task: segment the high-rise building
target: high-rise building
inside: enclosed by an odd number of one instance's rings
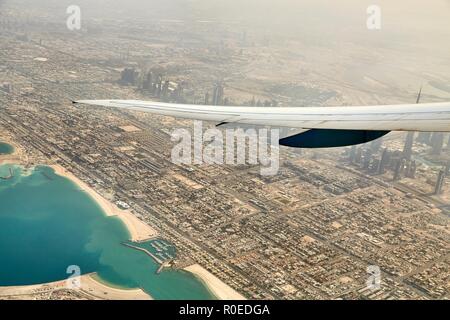
[[[445,175],[448,176],[449,176],[450,172],[450,161],[448,161],[445,167]]]
[[[397,181],[401,179],[402,172],[405,165],[406,160],[404,158],[400,158],[399,160],[398,158],[396,165],[394,173],[394,178],[393,176],[394,181]]]
[[[213,93],[213,105],[219,105],[223,104],[224,87],[223,86],[221,83],[216,83]]]
[[[372,158],[372,151],[371,149],[367,149],[364,154],[364,158],[363,163],[362,165],[363,169],[367,170],[369,169]]]
[[[167,80],[166,80],[163,85],[161,95],[162,93],[162,99],[166,101],[168,100],[169,94],[169,88],[170,82]]]
[[[442,133],[436,132],[438,133],[434,133],[431,139],[432,147],[432,154],[435,155],[440,155],[442,151],[444,140],[444,134]]]
[[[174,92],[174,98],[176,102],[182,102],[183,100],[183,96],[184,88],[182,83],[178,83],[176,88]]]
[[[158,98],[161,98],[163,84],[162,86],[162,80],[163,82],[162,78],[163,78],[161,74],[159,74],[157,78],[156,86],[156,90],[155,91]]]
[[[210,96],[208,92],[206,92],[205,95],[204,103],[205,105],[209,105],[209,102]]]
[[[440,170],[438,175],[435,187],[435,194],[438,195],[442,193],[445,180],[445,172],[444,170]]]
[[[355,165],[356,164],[360,164],[362,160],[362,147],[358,147],[360,148],[357,148],[354,160]]]
[[[140,73],[133,68],[125,68],[121,73],[121,78],[119,81],[120,84],[125,85],[134,85],[138,82],[137,81],[139,74]]]
[[[416,174],[417,169],[417,165],[415,160],[412,161],[411,160],[408,166],[408,170],[406,176],[409,178],[414,179]]]
[[[153,74],[150,70],[147,74],[147,76],[143,83],[143,89],[152,92],[153,90]]]
[[[372,156],[372,159],[370,163],[369,172],[372,174],[377,174],[378,172],[380,162],[379,158],[378,160],[375,156]]]
[[[414,141],[414,137],[415,133],[413,132],[408,132],[405,143],[403,151],[403,156],[406,160],[410,160],[412,155],[412,149]]]
[[[390,159],[390,154],[387,148],[386,147],[383,151],[381,159],[379,163],[378,173],[380,174],[384,174],[387,166]]]
[[[356,146],[352,146],[350,150],[349,157],[349,161],[352,165],[355,161],[356,151]]]

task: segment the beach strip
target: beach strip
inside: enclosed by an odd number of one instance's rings
[[[85,192],[98,203],[107,216],[116,216],[124,223],[128,230],[132,241],[141,241],[156,237],[158,235],[157,231],[135,216],[128,210],[122,210],[99,194],[91,187],[61,166],[59,165],[50,165],[54,170],[56,174],[68,178],[80,187]]]
[[[183,269],[192,273],[204,282],[210,291],[220,300],[246,300],[246,298],[214,275],[210,272],[198,264],[194,264]]]
[[[66,289],[77,291],[87,298],[91,299],[112,300],[153,300],[150,296],[141,289],[123,289],[111,287],[104,284],[95,279],[96,274],[94,273],[80,276],[80,288],[70,288],[66,280],[57,281],[49,283],[43,284],[20,286],[0,287],[0,298],[6,298],[11,297],[15,298],[20,297],[27,299],[37,294],[48,294],[50,297],[52,292]]]

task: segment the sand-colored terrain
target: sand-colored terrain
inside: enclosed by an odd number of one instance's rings
[[[146,293],[141,289],[121,289],[109,286],[102,283],[97,280],[94,275],[84,275],[81,280],[81,286],[80,290],[86,293],[90,294],[95,297],[111,300],[151,300],[152,298]]]
[[[26,299],[43,298],[50,299],[61,291],[66,290],[71,293],[66,293],[65,297],[92,299],[115,300],[151,300],[150,296],[140,289],[124,289],[114,288],[103,284],[95,279],[95,274],[88,274],[80,277],[79,283],[80,287],[75,288],[71,287],[66,280],[43,284],[23,286],[0,287],[0,299],[6,299],[10,298],[15,299]]]
[[[208,288],[218,299],[223,300],[246,300],[246,298],[240,294],[235,290],[226,284],[200,265],[194,264],[183,269],[192,273],[200,279],[206,284]]]
[[[93,189],[70,172],[59,165],[50,165],[54,169],[56,174],[66,177],[76,183],[79,187],[93,198],[101,207],[108,216],[117,216],[126,226],[129,231],[132,241],[140,241],[152,238],[158,235],[157,231],[139,219],[127,210],[122,210],[99,194]]]

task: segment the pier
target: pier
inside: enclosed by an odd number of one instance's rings
[[[159,258],[153,254],[149,251],[147,249],[132,245],[132,244],[126,242],[122,242],[123,245],[137,250],[141,251],[145,253],[156,261],[157,263],[162,264],[163,264],[164,261],[163,261]]]
[[[173,264],[174,258],[170,255],[167,256],[169,257],[164,257],[161,251],[162,251],[160,247],[159,249],[160,242],[156,247],[152,244],[153,248],[159,252],[155,254],[151,252],[145,248],[140,247],[128,242],[122,242],[122,246],[123,245],[127,247],[135,249],[143,252],[149,256],[155,261],[159,264],[159,266],[155,274],[159,274],[164,268],[172,266],[171,265],[172,262]]]

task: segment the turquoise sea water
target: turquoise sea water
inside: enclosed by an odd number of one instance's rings
[[[10,154],[14,152],[14,147],[8,144],[0,142],[0,155],[3,154]]]
[[[11,179],[0,179],[0,286],[37,284],[65,279],[69,276],[66,272],[68,265],[78,265],[83,273],[97,272],[102,280],[117,286],[127,288],[141,287],[155,299],[215,299],[203,283],[190,273],[176,270],[166,270],[156,275],[158,265],[144,253],[121,245],[120,243],[129,239],[128,230],[118,218],[106,216],[96,202],[69,180],[54,173],[53,169],[45,166],[39,166],[27,171],[22,166],[8,165],[0,165],[0,177],[9,177],[11,167],[14,175]]]

